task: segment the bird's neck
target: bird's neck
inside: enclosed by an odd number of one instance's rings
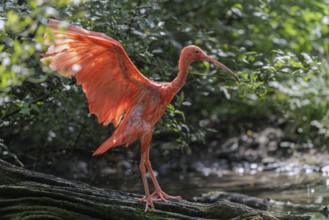
[[[188,73],[188,68],[191,63],[191,61],[187,59],[180,57],[179,62],[179,70],[178,74],[174,80],[173,80],[171,84],[172,84],[172,88],[175,94],[182,88],[186,81]]]

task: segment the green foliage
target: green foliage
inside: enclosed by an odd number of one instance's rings
[[[190,44],[198,45],[237,73],[243,83],[238,84],[223,72],[204,62],[194,63],[190,69],[190,75],[187,83],[168,108],[164,117],[156,127],[154,137],[154,145],[159,145],[162,152],[167,155],[171,150],[179,148],[189,151],[193,143],[208,145],[210,138],[228,137],[242,133],[249,129],[255,130],[270,126],[277,126],[284,130],[284,139],[298,147],[327,147],[329,131],[328,124],[329,120],[328,105],[329,68],[325,60],[329,55],[329,43],[327,37],[329,33],[329,11],[328,2],[324,0],[274,1],[253,0],[253,1],[232,0],[215,1],[211,0],[197,1],[164,0],[140,1],[97,1],[41,0],[21,1],[11,0],[0,4],[0,139],[4,139],[4,144],[12,149],[26,147],[26,151],[33,149],[37,150],[41,145],[45,150],[60,151],[78,148],[89,153],[110,135],[113,128],[102,128],[94,116],[87,115],[88,109],[87,103],[81,88],[71,79],[63,79],[40,64],[39,59],[45,48],[42,35],[47,31],[44,25],[48,17],[65,20],[90,30],[102,32],[121,41],[127,52],[139,69],[148,77],[160,81],[170,81],[176,76],[179,53],[183,46]]]

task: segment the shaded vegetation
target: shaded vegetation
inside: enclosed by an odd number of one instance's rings
[[[187,151],[201,149],[200,145],[206,145],[211,140],[219,144],[229,137],[244,133],[248,135],[269,126],[283,129],[283,136],[279,148],[295,150],[324,149],[328,147],[329,127],[329,67],[327,61],[329,54],[329,9],[327,0],[271,1],[254,0],[250,1],[228,0],[216,1],[208,0],[196,2],[172,0],[152,1],[70,1],[66,0],[22,1],[10,0],[0,4],[0,90],[0,152],[4,158],[13,158],[16,154],[23,161],[37,162],[41,159],[52,160],[70,151],[88,155],[111,134],[113,127],[105,128],[97,123],[96,117],[88,114],[87,102],[80,87],[75,85],[74,79],[63,79],[38,62],[44,49],[43,34],[47,30],[44,25],[49,17],[70,22],[90,30],[102,32],[121,41],[130,56],[143,74],[155,80],[164,81],[171,81],[178,71],[177,64],[179,52],[185,45],[196,44],[228,66],[237,73],[242,80],[242,84],[236,85],[232,79],[205,63],[195,63],[190,70],[190,75],[187,83],[168,108],[163,120],[156,126],[153,144],[165,155],[178,148]],[[44,152],[52,153],[52,159],[45,156]]]

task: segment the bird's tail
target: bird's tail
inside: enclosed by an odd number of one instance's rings
[[[117,147],[118,146],[123,145],[127,146],[136,140],[139,136],[139,131],[137,126],[131,126],[130,125],[129,130],[126,125],[126,121],[123,121],[115,131],[112,136],[103,143],[93,154],[93,156],[99,155],[104,153],[111,148]]]
[[[104,153],[111,148],[115,147],[121,144],[117,144],[117,140],[114,138],[114,134],[113,136],[106,140],[102,145],[97,148],[97,149],[93,154],[93,156],[96,156]]]

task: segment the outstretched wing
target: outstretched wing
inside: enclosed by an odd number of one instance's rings
[[[51,41],[51,35],[47,37],[47,41],[50,45],[45,55],[41,60],[43,63],[50,61],[50,67],[66,77],[76,75],[77,83],[81,84],[89,102],[89,110],[98,117],[98,121],[106,125],[112,122],[116,128],[125,114],[142,99],[147,87],[151,84],[149,80],[141,74],[132,62],[119,42],[112,38],[100,33],[88,31],[84,29],[71,25],[67,25],[55,20],[49,20],[48,26],[53,29],[53,35],[54,39]]]

